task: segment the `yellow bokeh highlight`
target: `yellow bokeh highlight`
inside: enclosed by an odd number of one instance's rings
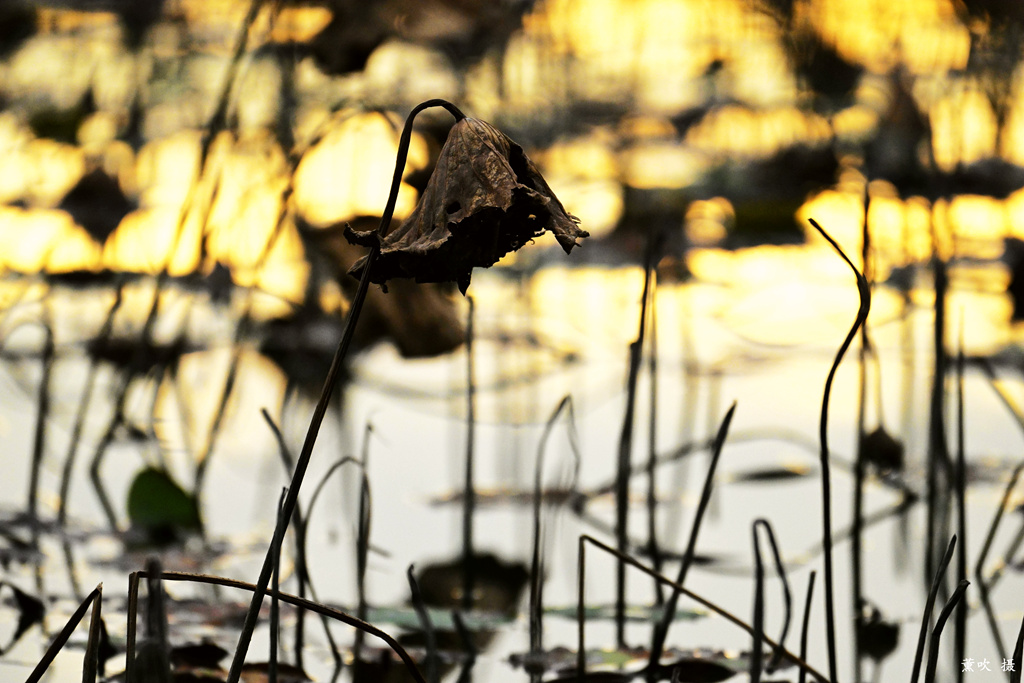
[[[270,239],[282,214],[282,199],[287,183],[287,164],[283,153],[277,145],[239,144],[223,157],[220,169],[218,190],[206,224],[207,239],[206,243],[207,255],[211,260],[245,269],[256,267],[264,256]]]
[[[180,133],[148,143],[139,151],[137,163],[136,180],[140,188],[140,204],[144,206],[180,206],[185,200],[191,187],[197,180],[200,151],[200,134],[193,131],[185,131]]]
[[[941,170],[952,171],[958,163],[968,164],[996,155],[997,126],[995,115],[989,102],[983,93],[973,88],[957,89],[939,101],[931,108],[932,146],[935,163]]]
[[[926,200],[919,197],[913,197],[906,201],[906,242],[908,262],[922,262],[931,257],[932,253],[932,205]]]
[[[740,250],[704,249],[688,251],[687,266],[698,280],[728,287],[730,291],[718,316],[731,331],[745,339],[764,344],[785,346],[810,342],[824,343],[848,329],[859,304],[853,274],[846,263],[822,240],[820,244],[807,247],[766,245]],[[872,304],[872,319],[885,320],[894,315],[899,306],[899,297],[892,293],[877,292]],[[840,243],[845,252],[853,258],[851,245]]]
[[[1024,240],[1024,188],[1013,193],[1005,200],[1007,228],[1007,236],[1011,236]]]
[[[957,195],[950,200],[940,199],[932,203],[921,197],[900,198],[890,184],[880,181],[872,181],[867,217],[870,230],[875,279],[886,279],[891,268],[925,262],[935,254],[945,259],[957,257],[984,260],[998,259],[1003,253],[1003,239],[1008,236],[1024,237],[1024,230],[1014,227],[1024,223],[1024,191],[1018,191],[1005,200],[979,195]],[[852,260],[859,265],[864,211],[860,192],[825,190],[807,201],[796,213],[801,223],[813,217],[847,250]],[[821,241],[815,231],[807,230],[809,241]]]
[[[879,114],[873,109],[864,105],[855,105],[837,112],[832,118],[832,128],[837,138],[843,139],[866,140],[870,138],[879,122]]]
[[[179,237],[180,210],[165,207],[134,211],[124,218],[118,227],[107,240],[103,248],[103,266],[112,270],[152,274],[158,274],[166,267],[169,275],[185,275],[195,271],[199,265],[199,239],[201,231],[197,217],[193,214],[184,223]]]
[[[619,179],[619,162],[614,149],[614,136],[608,129],[596,129],[588,135],[554,143],[550,148],[529,155],[540,167],[546,180],[567,211],[581,219],[582,227],[590,233],[592,238],[599,238],[610,233],[624,212],[624,190]]]
[[[766,157],[792,144],[824,143],[831,139],[833,130],[825,118],[813,113],[801,111],[794,107],[783,107],[766,110],[755,110],[736,105],[728,105],[712,112],[688,133],[687,142],[696,148],[720,155],[752,157]]]
[[[59,272],[97,269],[100,262],[100,249],[84,229],[76,225],[69,214],[59,210],[25,209],[14,207],[0,207],[0,271],[8,270],[20,273]]]
[[[697,182],[710,165],[710,159],[706,154],[679,143],[666,142],[664,143],[641,143],[624,150],[621,155],[622,179],[625,184],[640,189],[682,188]]]
[[[699,247],[715,246],[726,238],[728,229],[735,223],[735,210],[731,203],[723,197],[715,197],[708,200],[697,200],[691,203],[686,212],[684,221],[686,238],[691,245]]]
[[[548,184],[567,212],[580,219],[580,227],[588,231],[592,239],[599,239],[611,233],[622,216],[625,206],[624,189],[621,183],[613,179],[599,180],[576,179],[545,174]],[[545,247],[550,244],[544,239]],[[515,253],[507,255],[511,258]]]
[[[294,198],[300,214],[313,225],[326,226],[361,216],[381,215],[387,201],[394,169],[400,131],[394,122],[389,122],[382,114],[368,113],[348,116],[332,128],[316,146],[306,154],[296,170]],[[424,167],[428,161],[428,149],[422,137],[414,133],[410,147],[405,173]],[[403,183],[400,189],[394,214],[397,219],[411,214],[416,202],[415,190]]]
[[[618,165],[614,149],[615,138],[606,128],[592,132],[588,135],[558,142],[537,154],[532,154],[531,158],[542,167],[544,174],[567,176],[583,179],[604,179],[615,178],[618,174]]]
[[[568,270],[560,268],[541,269],[529,279],[528,305],[532,315],[543,322],[543,332],[556,338],[573,336],[583,329],[593,344],[593,348],[580,350],[587,353],[603,345],[621,345],[635,340],[639,322],[639,303],[643,287],[644,271],[639,267],[611,269],[585,266]],[[574,302],[570,307],[564,304],[568,301]]]
[[[37,10],[37,24],[41,30],[57,33],[66,33],[106,27],[113,27],[117,25],[119,19],[115,13],[108,11],[72,11],[60,9],[52,9],[40,6]]]
[[[155,274],[165,269],[173,276],[211,269],[216,261],[228,267],[236,284],[261,289],[269,296],[267,302],[284,314],[289,303],[302,301],[309,272],[302,241],[283,204],[290,170],[284,153],[270,137],[262,135],[237,139],[227,132],[217,137],[211,145],[203,178],[197,181],[200,136],[191,133],[178,135],[146,146],[140,155],[138,179],[142,189],[144,207],[126,217],[104,245],[103,264],[109,269]],[[200,262],[204,248],[206,261]]]
[[[831,237],[841,244],[855,264],[859,264],[862,239],[862,228],[864,220],[864,202],[861,193],[848,191],[824,190],[810,199],[798,209],[796,215],[797,221],[804,229],[809,242],[824,244],[824,240],[809,223],[809,219],[813,219],[827,231]]]
[[[292,42],[300,44],[310,40],[326,27],[333,17],[332,13],[327,7],[292,7],[275,5],[265,7],[257,21],[257,28],[264,29],[264,23],[269,22],[270,13],[276,8],[276,13],[269,27],[269,39],[276,42]]]
[[[83,150],[74,146],[48,139],[34,139],[25,146],[19,167],[24,176],[23,183],[24,196],[33,204],[38,206],[53,207],[71,190],[85,172],[85,156]]]
[[[785,60],[770,20],[741,0],[550,0],[538,4],[524,19],[524,39],[542,53],[536,56],[519,46],[515,52],[530,54],[531,74],[541,72],[548,64],[563,63],[570,76],[566,85],[573,95],[586,100],[614,102],[628,98],[637,110],[672,114],[687,106],[699,106],[707,100],[709,83],[702,78],[709,64],[721,59],[730,71],[729,88],[738,99],[763,104],[792,100],[795,93],[792,77],[786,73]],[[521,78],[513,82],[518,100],[526,99],[529,90]],[[548,88],[554,74],[544,71],[543,85],[532,87],[535,92]]]
[[[195,132],[186,132],[147,144],[140,152],[137,165],[130,156],[113,165],[134,167],[131,177],[139,192],[141,207],[126,216],[101,246],[64,211],[36,208],[0,207],[0,269],[23,273],[108,269],[114,271],[181,276],[208,269],[218,260],[229,268],[237,284],[263,289],[269,303],[280,310],[303,300],[309,269],[302,241],[284,206],[289,170],[285,154],[268,136],[238,140],[230,133],[220,134],[211,145],[203,178],[197,179],[200,136]],[[15,168],[28,169],[20,184],[13,178],[5,191],[9,199],[28,198],[41,206],[56,204],[86,170],[82,149],[47,140],[25,139],[14,127],[0,141],[7,146]],[[199,261],[205,246],[208,262]],[[0,173],[0,188],[6,178]]]
[[[958,70],[966,66],[970,45],[970,37],[966,27],[958,20],[952,0],[907,0],[896,2],[889,0],[863,0],[859,2],[847,2],[843,0],[811,0],[801,4],[802,14],[843,56],[876,72],[885,72],[901,61],[914,73]]]
[[[209,258],[229,266],[234,282],[241,286],[252,286],[295,303],[303,301],[308,271],[303,245],[295,225],[282,216],[281,194],[267,191],[253,194],[232,222],[216,225],[210,232],[207,244]]]
[[[550,0],[542,4],[543,21],[534,22],[534,27],[543,24],[545,30],[554,40],[554,46],[561,51],[570,52],[581,58],[597,58],[603,55],[634,51],[640,38],[639,6],[646,3],[630,3],[619,0],[591,0],[585,3],[574,0]]]
[[[883,197],[871,197],[868,209],[867,220],[871,230],[870,235],[872,248],[877,252],[881,252],[887,255],[896,254],[902,254],[904,248],[906,224],[905,207],[904,202],[897,197]]]
[[[950,289],[946,304],[949,320],[947,324],[947,344],[959,344],[958,337],[962,330],[964,353],[970,355],[987,355],[997,353],[1005,349],[1012,340],[1011,318],[1013,305],[1009,297],[1002,291],[984,291],[956,286],[956,271],[952,275],[954,286]],[[985,281],[991,281],[993,275],[989,272],[984,275]]]
[[[953,198],[948,209],[949,220],[953,230],[953,249],[956,256],[978,259],[996,259],[1003,253],[1002,240],[1008,231],[1006,203],[990,196],[968,195],[960,195]]]

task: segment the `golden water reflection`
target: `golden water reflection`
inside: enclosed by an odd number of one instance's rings
[[[971,193],[929,199],[871,174],[864,150],[886,128],[906,131],[908,103],[931,129],[910,156],[946,173],[982,161],[1024,159],[1018,79],[1006,80],[1007,102],[993,96],[993,73],[974,69],[968,60],[982,32],[997,30],[980,19],[967,21],[953,0],[849,4],[840,0],[798,0],[789,14],[755,0],[543,0],[533,5],[506,44],[460,64],[422,36],[457,36],[458,18],[431,21],[430,7],[404,16],[389,5],[392,32],[367,55],[363,70],[335,78],[301,55],[288,81],[278,47],[313,40],[335,18],[326,7],[263,8],[247,34],[250,51],[229,98],[233,131],[219,131],[202,162],[200,126],[209,118],[246,5],[239,2],[180,0],[173,8],[183,34],[163,24],[153,31],[150,55],[119,50],[124,26],[116,14],[45,9],[38,15],[41,29],[4,63],[0,76],[12,96],[36,95],[64,108],[79,107],[88,88],[97,110],[83,119],[70,142],[36,137],[14,111],[0,113],[0,146],[6,158],[0,181],[0,268],[14,274],[107,270],[180,276],[226,266],[235,285],[259,289],[272,305],[261,316],[286,315],[307,297],[310,255],[304,229],[321,229],[380,212],[386,199],[400,118],[369,109],[405,110],[409,100],[429,90],[478,106],[477,112],[529,130],[528,122],[567,130],[550,136],[533,155],[570,212],[597,238],[615,235],[633,209],[634,190],[679,209],[678,227],[691,251],[675,253],[701,281],[748,292],[749,300],[731,306],[730,325],[749,313],[752,321],[790,320],[762,341],[784,344],[797,335],[793,316],[804,316],[812,337],[826,334],[828,315],[816,315],[832,292],[799,293],[791,272],[837,284],[845,280],[841,265],[822,266],[827,251],[806,219],[820,221],[858,263],[865,219],[873,239],[872,276],[879,282],[933,257],[991,262],[988,294],[1006,282],[1003,240],[1024,235],[1024,190],[1002,198]],[[701,250],[728,243],[750,192],[734,169],[788,150],[824,150],[832,147],[841,162],[836,177],[819,179],[828,188],[797,195],[795,219],[811,246],[806,252],[768,247],[731,253]],[[91,236],[56,206],[84,174],[101,168],[137,206],[101,237]],[[862,72],[847,96],[820,107],[792,42],[808,34]],[[143,143],[134,147],[121,139],[133,93],[151,80]],[[293,149],[285,149],[276,133],[285,84],[294,88]],[[405,175],[428,169],[438,141],[415,134]],[[330,311],[345,308],[338,283],[318,282],[313,290]],[[178,63],[188,96],[168,96],[161,72]],[[593,124],[572,127],[577,105],[613,113]],[[404,182],[395,213],[400,220],[416,205],[416,190]],[[1006,305],[978,305],[1002,321]]]

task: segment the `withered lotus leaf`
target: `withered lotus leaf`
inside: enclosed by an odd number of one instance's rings
[[[551,232],[567,254],[588,233],[578,227],[578,219],[566,212],[537,169],[520,146],[488,123],[464,117],[453,126],[442,149],[435,169],[415,210],[402,224],[381,239],[381,249],[369,275],[372,283],[385,284],[390,278],[412,278],[420,282],[455,281],[464,295],[474,266],[490,267],[505,255],[547,231]],[[346,237],[353,243],[371,247],[378,238],[375,233],[347,230]],[[367,261],[365,257],[355,263],[349,272],[359,278]]]

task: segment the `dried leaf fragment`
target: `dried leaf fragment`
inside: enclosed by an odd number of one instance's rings
[[[415,210],[402,224],[382,239],[380,253],[370,273],[370,281],[382,284],[395,277],[413,278],[420,282],[455,281],[464,294],[468,288],[472,267],[489,267],[510,251],[514,251],[549,230],[567,254],[578,244],[577,239],[590,235],[578,227],[578,219],[566,212],[537,169],[520,146],[488,123],[465,117],[453,126],[441,151],[437,165]],[[375,233],[348,230],[345,236],[353,243],[371,247],[378,238]],[[359,278],[366,262],[365,257],[353,265],[349,273]]]

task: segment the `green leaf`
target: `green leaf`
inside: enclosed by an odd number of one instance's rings
[[[415,630],[421,629],[422,625],[418,615],[411,607],[403,606],[385,606],[381,607],[369,607],[367,618],[371,623],[389,623],[404,628]],[[505,614],[494,612],[484,612],[475,610],[462,614],[463,621],[469,631],[496,629],[513,621],[514,617]],[[428,614],[435,629],[443,631],[454,631],[455,627],[451,609],[434,607],[427,607]]]
[[[141,471],[134,479],[128,493],[127,512],[132,525],[156,536],[163,536],[168,533],[174,534],[191,531],[200,531],[202,527],[197,504],[194,497],[186,492],[163,470],[151,467]]]

